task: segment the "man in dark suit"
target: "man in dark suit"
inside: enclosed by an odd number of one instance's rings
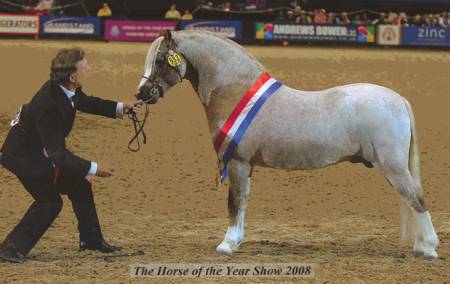
[[[130,103],[120,103],[87,96],[81,91],[81,86],[89,70],[88,64],[83,50],[78,48],[62,49],[51,62],[51,79],[45,83],[28,104],[23,107],[11,124],[11,128],[2,148],[1,163],[4,167],[14,173],[25,188],[33,197],[34,201],[20,222],[8,235],[0,247],[0,259],[15,262],[21,262],[50,226],[62,208],[62,199],[60,194],[67,194],[72,204],[78,223],[81,250],[97,250],[103,252],[113,252],[121,248],[110,245],[104,240],[96,211],[91,185],[91,176],[108,177],[112,175],[109,170],[102,165],[80,158],[69,151],[66,147],[65,139],[72,129],[76,110],[88,113],[114,118],[121,117],[130,110],[138,112],[143,101],[134,101]]]

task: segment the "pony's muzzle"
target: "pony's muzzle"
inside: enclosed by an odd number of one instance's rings
[[[139,90],[139,92],[136,97],[141,100],[148,104],[155,104],[161,96],[161,91],[159,87],[155,86],[143,85]]]

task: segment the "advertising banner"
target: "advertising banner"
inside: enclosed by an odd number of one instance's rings
[[[381,25],[377,26],[377,43],[381,45],[400,45],[401,41],[401,26],[397,25]]]
[[[255,25],[256,35],[256,39],[271,40],[278,41],[276,40],[299,41],[322,42],[358,42],[358,26],[319,25],[311,25],[293,24],[285,23],[257,22]],[[363,31],[367,33],[367,30]]]
[[[181,21],[180,25],[181,29],[188,30],[204,30],[212,32],[231,39],[242,39],[242,21]]]
[[[437,27],[403,27],[402,45],[427,46],[450,46],[450,29],[448,29]]]
[[[39,27],[40,21],[39,16],[31,15],[18,15],[0,14],[0,34],[39,34]]]
[[[116,20],[106,20],[105,23],[105,35],[104,33],[105,40],[112,41],[153,41],[160,36],[160,33],[166,30],[174,31],[176,26],[176,21],[138,21]]]
[[[41,34],[65,34],[88,35],[100,35],[100,19],[97,17],[69,17],[47,16],[41,16]]]

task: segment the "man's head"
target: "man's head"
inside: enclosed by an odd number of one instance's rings
[[[51,73],[50,75],[52,80],[57,83],[73,89],[81,86],[87,76],[89,71],[89,67],[86,59],[85,58],[85,52],[80,48],[72,48],[68,49],[61,49],[52,61],[51,68]]]

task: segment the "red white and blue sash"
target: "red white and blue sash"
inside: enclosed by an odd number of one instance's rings
[[[227,165],[233,156],[235,150],[255,117],[264,104],[282,85],[281,83],[272,78],[268,73],[263,73],[241,99],[234,109],[232,113],[228,118],[219,133],[214,144],[215,149],[218,155],[219,159],[223,166],[220,172],[220,178],[222,182],[228,176],[227,169]]]

